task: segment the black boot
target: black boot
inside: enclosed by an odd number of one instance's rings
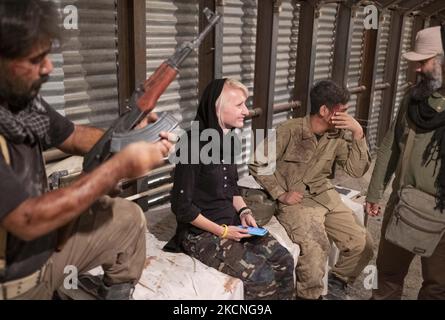
[[[330,273],[328,276],[328,291],[327,295],[323,296],[324,300],[350,300],[350,298],[347,294],[347,283]]]
[[[127,300],[131,299],[134,287],[133,283],[126,283],[107,285],[104,281],[102,275],[81,274],[78,279],[78,289],[65,289],[62,285],[57,291],[60,298],[64,300],[66,299],[75,300]]]
[[[98,288],[98,295],[100,299],[107,300],[130,300],[132,297],[134,286],[132,283],[125,283],[115,284],[108,286],[103,282],[102,281],[102,285]]]

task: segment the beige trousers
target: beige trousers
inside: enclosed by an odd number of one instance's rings
[[[312,200],[305,198],[302,203],[290,206],[280,205],[277,217],[286,230],[291,240],[299,245],[301,250],[296,269],[296,277],[297,281],[296,290],[298,297],[306,299],[318,299],[324,290],[323,279],[326,269],[326,264],[331,246],[330,240],[336,244],[340,252],[338,261],[332,270],[334,275],[347,282],[353,282],[373,257],[373,246],[371,237],[364,227],[360,224],[351,209],[339,199],[331,210]]]
[[[39,285],[17,298],[18,299],[51,299],[54,291],[60,287],[69,273],[64,273],[65,268],[70,271],[75,267],[79,275],[99,266],[103,267],[107,283],[114,284],[129,282],[137,282],[141,276],[145,261],[146,251],[145,239],[146,223],[143,213],[139,206],[129,201],[119,198],[110,198],[106,196],[102,198],[76,220],[73,224],[70,236],[64,245],[61,251],[54,253],[48,261],[46,270],[43,280]]]

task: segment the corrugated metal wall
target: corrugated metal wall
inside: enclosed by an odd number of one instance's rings
[[[50,56],[53,63],[54,69],[49,78],[48,82],[43,85],[41,89],[41,94],[49,104],[61,114],[65,116],[65,89],[64,82],[63,59],[63,54],[58,49],[57,52],[53,52]]]
[[[52,104],[61,114],[65,115],[77,124],[86,124],[104,128],[108,127],[112,121],[118,117],[117,64],[116,8],[116,1],[98,0],[93,2],[82,0],[61,0],[57,2],[63,18],[68,15],[62,11],[65,6],[73,5],[77,8],[78,18],[78,30],[63,30],[64,40],[61,48],[52,56],[55,68],[49,82],[43,86],[42,93],[46,100]]]
[[[249,90],[251,95],[253,92],[255,57],[257,10],[257,0],[224,0],[224,7],[223,45],[223,63],[222,67],[223,77],[233,78],[242,82]],[[244,139],[243,152],[244,159],[247,159],[251,152],[252,138],[250,134],[252,121],[248,119],[245,123],[243,134]],[[239,165],[239,177],[242,177],[248,173],[247,165]]]
[[[161,63],[173,53],[175,48],[179,43],[190,40],[198,34],[199,10],[198,1],[159,1],[147,0],[147,74],[151,74]],[[256,33],[257,7],[256,1],[246,1],[233,0],[224,2],[223,51],[223,60],[222,67],[223,77],[229,77],[239,80],[247,86],[252,95],[253,91]],[[182,66],[178,77],[161,97],[155,111],[173,111],[176,117],[181,120],[181,127],[187,129],[195,116],[198,103],[198,59],[197,54],[193,53],[187,59]],[[171,171],[174,166],[168,165],[157,170],[148,177],[138,183],[138,192],[143,192],[144,197],[139,199],[138,203],[143,207],[167,199],[172,186]],[[250,120],[245,123],[243,135],[245,139],[244,150],[244,160],[250,154],[251,138],[250,132],[251,126]],[[240,177],[248,173],[246,164],[239,168]],[[150,191],[144,192],[148,186]]]
[[[351,24],[352,31],[351,32],[351,47],[350,47],[347,77],[347,88],[353,88],[359,86],[361,75],[362,62],[364,39],[364,24],[363,22],[365,17],[364,12],[364,6],[360,6],[354,10],[352,19]],[[355,117],[356,114],[356,109],[358,94],[352,94],[350,99],[348,113]]]
[[[257,13],[257,4],[256,0],[224,0],[224,17],[223,40],[223,76],[237,79],[247,86],[250,92],[253,92],[255,57],[256,31]]]
[[[400,58],[399,68],[398,72],[397,89],[394,106],[392,117],[393,120],[396,115],[404,95],[410,84],[407,81],[408,61],[402,58]],[[405,16],[404,21],[402,35],[402,41],[400,53],[401,54],[410,50],[411,48],[411,40],[413,28],[413,24],[414,18],[411,16]]]
[[[257,14],[257,0],[227,0],[224,2],[223,51],[222,71],[223,76],[238,79],[247,86],[251,94],[253,93]],[[157,66],[171,54],[178,42],[188,40],[198,33],[198,1],[179,1],[171,2],[147,0],[147,52],[148,74],[152,72]],[[293,0],[285,0],[280,14],[278,47],[277,54],[277,67],[276,88],[274,102],[276,104],[290,101],[292,93],[295,74],[295,63],[298,35],[299,4]],[[198,63],[197,56],[193,55],[186,60],[185,67],[181,69],[180,76],[161,97],[157,107],[157,111],[166,110],[175,111],[182,121],[182,127],[187,129],[189,121],[193,119],[197,106]],[[166,198],[171,187],[170,166],[166,166],[140,182],[137,188],[146,189],[149,185],[152,191],[145,193],[146,197],[140,200],[142,205]],[[244,151],[244,161],[251,152],[251,120],[245,122],[243,133]],[[289,112],[277,114],[274,118],[274,125],[288,117]],[[245,164],[239,167],[239,176],[247,175],[248,170]]]
[[[298,34],[300,6],[301,5],[294,0],[284,0],[282,3],[282,9],[279,16],[278,41],[276,63],[276,75],[275,82],[274,105],[290,102],[293,94],[295,77]],[[290,118],[292,112],[288,111],[274,114],[273,121],[273,127],[274,127]]]
[[[50,80],[42,89],[43,95],[57,110],[77,123],[106,127],[118,114],[117,70],[116,1],[102,0],[91,2],[84,0],[57,0],[61,9],[66,5],[75,5],[79,11],[79,30],[67,32],[68,36],[63,47],[52,55],[55,69]],[[185,0],[165,1],[146,0],[147,62],[147,75],[151,74],[161,63],[173,53],[176,46],[195,37],[198,33],[199,7],[197,0],[189,1]],[[222,75],[242,81],[253,94],[257,13],[257,0],[224,0],[223,50]],[[291,100],[294,87],[300,6],[297,0],[283,0],[279,22],[274,104],[286,103]],[[159,100],[156,111],[172,111],[181,122],[181,127],[187,128],[195,115],[198,102],[198,56],[193,52],[184,63],[177,78]],[[331,77],[338,3],[323,4],[315,21],[315,30],[312,82]],[[348,87],[355,87],[359,85],[363,44],[363,7],[358,7],[353,20],[349,66],[347,76]],[[167,197],[172,183],[170,176],[173,165],[168,165],[155,171],[148,177],[138,183],[138,189],[150,189],[143,201],[148,204]],[[386,10],[379,25],[379,38],[374,85],[383,84],[390,23],[390,14]],[[371,149],[375,149],[378,120],[383,90],[373,90],[372,101],[368,126],[368,138]],[[395,113],[406,86],[406,62],[401,60],[398,77]],[[413,22],[411,17],[407,17],[404,24],[402,52],[409,49]],[[289,111],[274,114],[273,127],[289,118]],[[355,113],[357,95],[351,97],[350,113]],[[250,154],[250,136],[247,136],[244,153]],[[247,174],[247,166],[240,166],[240,176]],[[244,129],[250,133],[251,121],[247,121]]]
[[[199,12],[198,1],[163,1],[147,0],[146,3],[147,12],[146,16],[147,26],[147,76],[151,75],[160,64],[173,54],[177,46],[184,42],[192,40],[196,37],[199,31]],[[192,52],[183,63],[179,71],[177,78],[172,82],[167,90],[161,96],[157,104],[155,111],[172,111],[178,120],[182,120],[181,127],[186,128],[190,127],[190,121],[194,119],[198,102],[198,60],[196,52]]]
[[[147,77],[152,74],[159,65],[173,54],[179,44],[193,40],[199,32],[199,6],[198,1],[164,1],[146,0],[146,9]],[[190,123],[195,117],[198,104],[198,57],[196,52],[192,52],[183,63],[176,78],[161,96],[154,111],[158,112],[169,111],[181,122],[180,126],[185,130],[190,128]],[[150,173],[148,177],[138,181],[137,190],[140,195],[130,199],[136,200],[141,207],[145,209],[150,205],[167,200],[172,186],[172,180],[171,175],[174,165],[168,164]]]
[[[333,55],[335,38],[336,22],[338,4],[334,3],[324,4],[320,9],[316,29],[316,46],[314,52],[314,61],[313,82],[324,79],[331,78],[333,61]]]
[[[386,63],[386,57],[389,41],[389,33],[390,29],[391,15],[389,11],[384,11],[380,13],[382,15],[379,26],[379,34],[377,46],[377,52],[375,66],[374,86],[383,84],[385,80],[384,78]],[[377,146],[377,137],[379,118],[380,110],[382,102],[383,90],[373,90],[372,94],[371,101],[368,125],[368,141],[371,151],[375,150]]]
[[[65,98],[64,75],[63,66],[64,64],[62,50],[61,46],[59,46],[51,51],[50,57],[53,63],[54,69],[49,78],[48,82],[43,85],[40,92],[44,98],[53,108],[57,110],[60,114],[65,115],[65,109],[64,111],[65,102]],[[57,6],[61,15],[63,14],[63,10],[62,5],[60,0],[54,2]]]

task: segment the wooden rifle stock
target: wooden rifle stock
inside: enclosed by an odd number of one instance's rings
[[[137,106],[142,112],[147,113],[151,112],[155,106],[159,98],[165,91],[172,81],[177,77],[178,70],[167,63],[163,62],[149,78],[145,81],[144,85],[144,89],[145,93],[139,98],[137,102]]]

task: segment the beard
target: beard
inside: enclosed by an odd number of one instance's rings
[[[420,72],[418,73],[419,79],[416,85],[413,89],[411,94],[413,99],[419,101],[423,100],[429,97],[433,93],[442,87],[443,81],[443,75],[442,66],[438,64],[435,67],[433,71],[424,73]]]
[[[0,100],[7,103],[9,110],[13,113],[17,113],[27,108],[32,101],[38,94],[43,84],[48,81],[49,76],[46,75],[32,83],[31,88],[26,88],[26,85],[18,80],[12,81],[8,80],[8,76],[0,80]]]

